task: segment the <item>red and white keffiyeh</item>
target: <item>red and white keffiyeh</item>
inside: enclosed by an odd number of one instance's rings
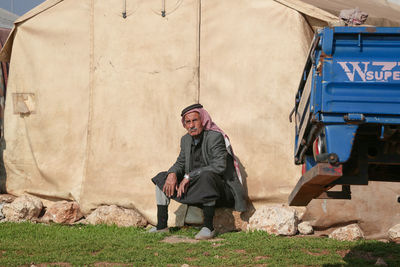
[[[208,112],[203,108],[193,108],[195,109],[191,109],[182,115],[182,121],[183,127],[185,127],[185,123],[184,119],[185,115],[189,114],[190,113],[195,112],[199,113],[204,130],[210,130],[218,132],[220,132],[224,137],[226,148],[228,152],[232,157],[234,161],[234,166],[238,177],[241,184],[242,183],[243,184],[238,162],[238,161],[233,152],[233,151],[229,138],[222,129],[219,128],[212,120]]]

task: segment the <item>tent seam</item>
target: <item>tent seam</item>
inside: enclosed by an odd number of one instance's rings
[[[315,30],[313,28],[311,24],[308,20],[306,15],[300,12],[299,12],[304,19],[311,30],[315,35]]]
[[[88,165],[90,150],[91,126],[92,116],[93,98],[94,76],[94,70],[93,72],[94,66],[94,0],[90,0],[90,22],[89,45],[89,53],[90,57],[89,62],[89,98],[88,117],[87,128],[86,143],[86,147],[82,179],[81,183],[81,187],[79,197],[79,202],[81,202],[81,198],[83,194],[84,186],[87,175],[88,169]]]
[[[198,0],[198,46],[197,50],[198,56],[197,78],[197,103],[200,103],[200,92],[201,88],[200,83],[201,79],[200,78],[200,73],[201,65],[200,67],[201,60],[200,55],[201,57],[201,6],[201,0]]]

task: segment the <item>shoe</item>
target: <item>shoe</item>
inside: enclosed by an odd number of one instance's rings
[[[150,228],[148,231],[147,229],[147,233],[164,233],[169,232],[169,228],[167,227],[159,230],[155,227]]]
[[[197,235],[196,233],[195,239],[198,240],[205,240],[210,239],[214,237],[215,237],[215,230],[211,231],[210,229],[206,227],[202,227],[202,228]]]

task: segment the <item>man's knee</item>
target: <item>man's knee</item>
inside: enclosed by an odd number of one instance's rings
[[[219,176],[213,172],[209,171],[203,171],[202,173],[201,171],[200,178],[199,176],[200,181],[206,183],[211,184],[209,183],[214,184],[215,182],[215,178],[216,180]]]
[[[156,188],[155,192],[156,196],[156,204],[159,205],[169,205],[170,201],[170,200],[160,188],[156,185],[155,188]]]

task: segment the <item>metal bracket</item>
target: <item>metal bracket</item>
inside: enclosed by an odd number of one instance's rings
[[[317,198],[319,196],[324,192],[331,188],[330,184],[335,180],[342,176],[342,165],[334,166],[328,163],[318,163],[301,177],[296,186],[288,198],[288,202],[290,206],[306,206],[313,198]]]

